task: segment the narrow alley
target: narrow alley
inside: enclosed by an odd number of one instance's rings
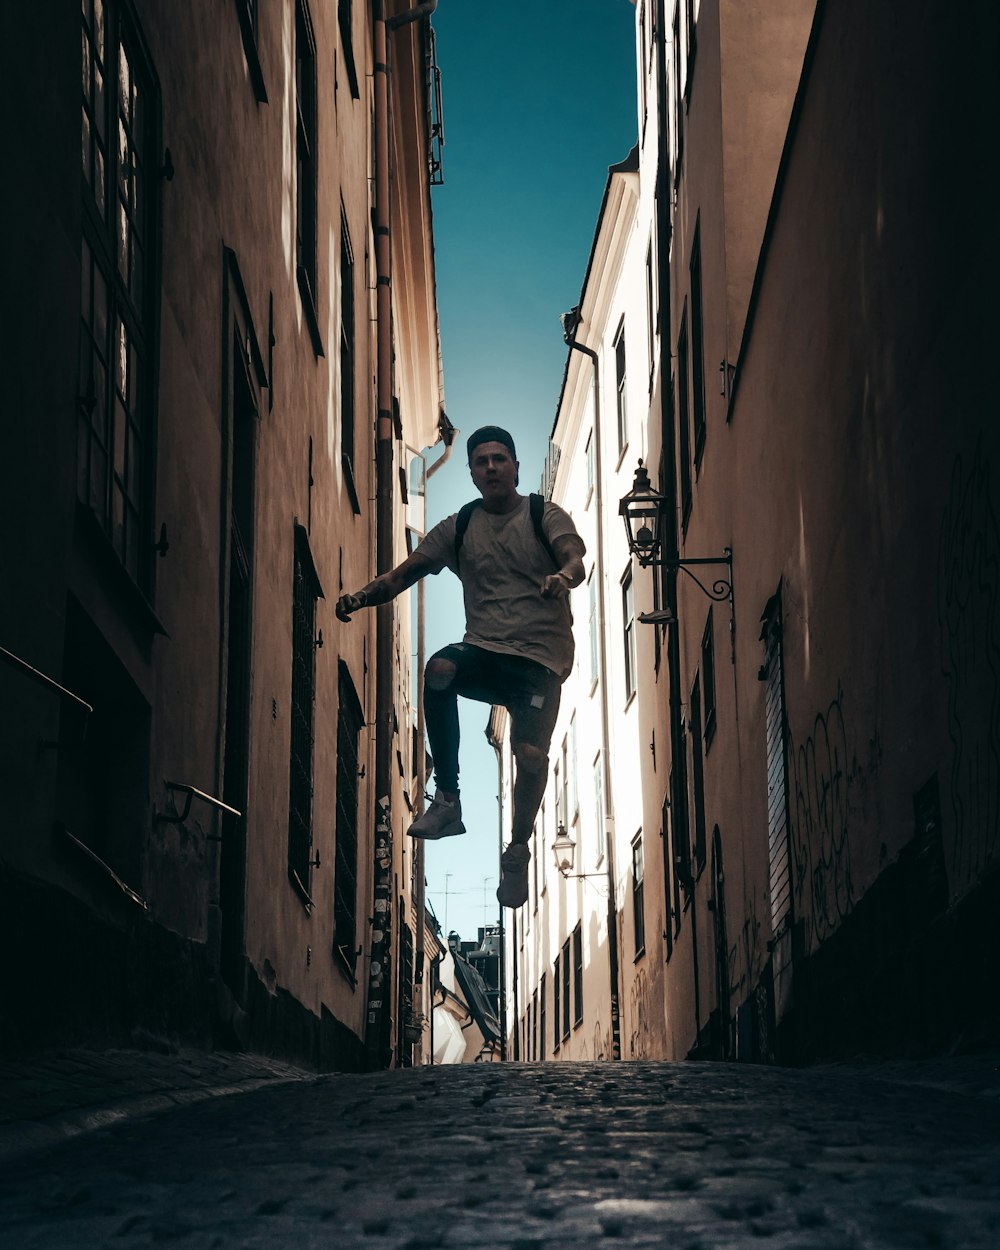
[[[941,1060],[928,1063],[798,1070],[749,1065],[646,1063],[426,1067],[362,1075],[305,1076],[240,1096],[219,1098],[120,1124],[8,1162],[0,1185],[0,1241],[11,1248],[168,1245],[194,1250],[234,1247],[365,1247],[369,1250],[434,1250],[438,1247],[552,1250],[596,1246],[726,1250],[747,1245],[874,1250],[932,1247],[992,1250],[1000,1239],[1000,1078],[995,1061]]]

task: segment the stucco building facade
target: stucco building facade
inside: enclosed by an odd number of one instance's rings
[[[8,118],[13,182],[32,191],[9,204],[4,241],[4,336],[13,395],[3,420],[2,682],[8,709],[0,749],[7,792],[2,851],[3,924],[20,955],[5,966],[3,1046],[11,1050],[92,1038],[196,1036],[299,1055],[329,1067],[409,1061],[424,916],[403,834],[413,802],[409,604],[337,621],[335,600],[405,553],[409,458],[436,441],[444,402],[437,328],[430,187],[439,172],[430,6],[284,3],[157,4],[90,0],[55,18],[43,5],[23,9],[4,48],[5,100],[32,99],[40,71],[50,87],[41,106]],[[376,656],[395,656],[386,688],[376,690]]]
[[[922,3],[890,15],[875,6],[795,0],[761,7],[720,0],[640,0],[636,7],[639,134],[635,175],[612,171],[571,336],[599,356],[602,409],[613,423],[620,391],[638,428],[623,463],[603,462],[606,548],[625,540],[618,509],[640,455],[662,495],[660,563],[631,570],[637,690],[634,709],[608,705],[614,739],[607,812],[638,811],[612,823],[623,1054],[795,1061],[860,1051],[910,1053],[996,1041],[997,845],[996,424],[985,371],[997,320],[990,303],[998,257],[974,170],[996,94],[984,49],[996,46],[996,16],[978,4],[957,25],[944,4]],[[571,347],[553,435],[559,454],[552,487],[589,535],[586,432],[594,418],[573,390],[591,363]],[[538,982],[577,921],[567,912],[522,957]],[[602,624],[608,656],[628,654],[628,620],[610,595]],[[634,962],[632,905],[640,870],[646,920],[644,958]],[[585,948],[583,979],[607,977],[608,959],[598,943]],[[635,207],[620,219],[610,188],[633,177]],[[585,693],[567,683],[563,719],[587,706]],[[600,933],[606,904],[590,899],[581,920]],[[580,827],[576,871],[593,868]],[[579,754],[576,769],[589,776],[594,756]],[[585,591],[573,598],[579,628]],[[537,854],[549,859],[554,828]]]

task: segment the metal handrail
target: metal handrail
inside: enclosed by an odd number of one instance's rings
[[[211,806],[230,814],[238,818],[242,818],[242,813],[216,797],[187,784],[167,781],[164,787],[169,791],[185,794],[186,798],[181,814],[170,815],[153,811],[153,823],[181,824],[188,818],[193,799],[197,798]]]
[[[84,855],[134,904],[145,912],[149,912],[149,905],[143,897],[118,876],[114,869],[81,840],[74,835],[63,824],[56,827],[68,841],[73,846]]]
[[[78,743],[63,743],[59,741],[43,740],[39,745],[45,748],[72,747],[81,746],[86,736],[87,718],[93,713],[93,707],[83,699],[5,648],[0,645],[0,659],[37,683],[55,693],[61,698],[69,701],[84,711],[84,718]]]

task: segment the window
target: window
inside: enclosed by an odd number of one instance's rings
[[[679,180],[683,150],[682,128],[683,69],[681,59],[681,6],[679,2],[675,10],[672,47],[673,103],[672,113],[674,144],[674,175],[675,187]]]
[[[691,356],[692,412],[694,428],[694,462],[699,465],[705,443],[706,433],[706,403],[704,379],[704,354],[700,241],[700,224],[696,227],[690,267],[691,295]]]
[[[632,573],[630,568],[623,579],[622,586],[623,637],[625,669],[625,686],[626,700],[631,699],[636,689],[636,651],[635,620]]]
[[[539,1059],[544,1059],[544,1050],[547,1024],[546,1017],[546,996],[547,992],[546,979],[546,973],[541,974],[539,987]]]
[[[315,678],[316,601],[322,594],[312,560],[305,528],[296,524],[293,572],[291,719],[289,788],[288,867],[289,878],[305,904],[310,908],[309,883],[311,863]]]
[[[677,911],[677,876],[671,853],[670,810],[669,796],[665,793],[661,807],[661,835],[666,852],[667,864],[666,899],[667,915],[664,935],[666,946],[666,957],[668,961],[673,953],[674,937],[674,928],[671,922]]]
[[[716,716],[715,666],[714,653],[714,633],[713,612],[710,608],[701,645],[701,667],[703,686],[703,729],[705,752],[707,756],[715,732]]]
[[[770,902],[772,937],[779,937],[792,922],[792,905],[788,823],[788,792],[786,762],[786,714],[783,672],[783,644],[781,618],[781,593],[780,589],[766,605],[762,618],[763,625],[760,637],[765,649],[764,663],[760,671],[765,687],[765,726],[768,814]],[[785,943],[775,952],[778,959],[785,959]]]
[[[562,989],[562,1029],[563,1039],[568,1038],[571,1030],[571,1003],[570,999],[571,989],[570,938],[567,938],[563,945],[561,955]]]
[[[150,544],[155,445],[154,396],[156,277],[154,249],[159,182],[158,140],[159,104],[154,74],[128,10],[111,0],[84,0],[82,19],[82,162],[84,207],[81,252],[81,324],[77,443],[77,499],[98,522],[131,579],[147,593],[151,587]]]
[[[296,259],[298,284],[315,353],[321,357],[323,351],[316,311],[317,289],[317,161],[316,54],[311,21],[304,0],[296,0],[295,75],[296,139]]]
[[[686,526],[692,503],[692,463],[690,442],[688,384],[688,351],[687,306],[685,302],[682,314],[677,349],[676,419],[679,443],[679,468],[682,523]]]
[[[682,723],[677,760],[673,763],[670,776],[670,802],[671,865],[674,875],[673,889],[675,934],[680,931],[683,907],[690,885],[690,853],[686,791],[683,776],[685,770],[686,750],[685,731]]]
[[[647,37],[647,13],[645,1],[640,6],[638,22],[640,53],[639,98],[641,130],[644,135],[648,108],[648,83],[649,63]]]
[[[649,388],[652,394],[654,378],[656,370],[656,298],[654,278],[654,260],[653,241],[651,236],[647,251],[646,260],[646,297]]]
[[[571,826],[573,815],[570,798],[569,775],[569,754],[568,735],[564,735],[561,746],[561,773],[562,787],[561,804],[563,816],[563,820],[567,827]]]
[[[337,789],[336,794],[336,842],[334,872],[334,951],[353,975],[357,958],[358,827],[359,779],[361,771],[359,755],[359,740],[364,724],[364,714],[347,665],[341,660],[338,667]]]
[[[632,841],[632,883],[634,948],[635,958],[639,958],[644,952],[644,868],[641,829]]]
[[[537,913],[538,903],[538,862],[540,855],[540,849],[543,845],[540,839],[540,832],[537,819],[533,831],[533,841],[536,851],[531,857],[532,869],[532,883],[533,911]]]
[[[599,645],[597,613],[597,591],[595,569],[592,568],[588,581],[588,632],[590,647],[590,669],[591,695],[596,688],[599,673],[598,652]]]
[[[687,66],[686,97],[690,99],[691,88],[695,57],[697,46],[695,0],[685,0],[685,18],[687,45]]]
[[[614,343],[616,379],[618,445],[620,457],[624,452],[628,443],[627,408],[626,393],[626,351],[624,318],[619,327]]]
[[[355,483],[356,399],[355,393],[356,365],[355,290],[354,260],[348,225],[342,206],[340,248],[340,414],[341,454],[344,477],[355,513],[359,514],[361,510]]]
[[[539,840],[537,844],[539,849],[536,857],[540,862],[541,874],[540,892],[544,895],[546,889],[547,875],[547,862],[548,858],[545,853],[546,845],[546,805],[544,797],[539,807],[538,822]]]
[[[559,1052],[561,1038],[561,988],[560,965],[560,956],[557,952],[554,960],[553,973],[553,1052]]]
[[[352,0],[339,0],[338,7],[338,16],[341,41],[341,49],[351,94],[354,99],[360,99],[359,87],[353,48],[352,9]]]
[[[583,967],[582,944],[582,922],[578,922],[572,934],[573,968],[574,998],[574,1027],[582,1024],[584,1015],[583,998]]]
[[[268,101],[259,55],[258,40],[259,0],[236,0],[236,7],[249,77],[257,100],[263,104]]]
[[[558,835],[559,826],[565,824],[565,808],[563,800],[563,789],[561,784],[560,761],[557,760],[553,769],[553,779],[555,799],[555,819],[556,831]]]
[[[606,848],[603,771],[602,760],[602,752],[599,751],[594,761],[594,810],[596,841],[599,862],[603,858]]]
[[[697,674],[692,688],[690,705],[691,771],[692,806],[694,818],[695,852],[695,874],[699,875],[705,866],[706,854],[705,804],[703,758],[702,717],[700,678]]]
[[[575,823],[579,812],[577,753],[577,727],[575,711],[571,716],[569,732],[569,745],[567,763],[568,789],[569,805],[568,809],[571,821]]]
[[[587,487],[586,504],[588,508],[593,495],[595,478],[594,441],[592,430],[588,435],[585,454],[586,460],[586,483]]]
[[[530,1007],[531,1017],[531,1048],[530,1057],[533,1062],[538,1059],[538,1022],[539,1018],[538,1003],[538,992],[537,988],[533,991],[532,1002]]]

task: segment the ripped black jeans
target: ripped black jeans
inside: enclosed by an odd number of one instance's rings
[[[546,755],[558,714],[561,692],[561,680],[544,665],[526,658],[493,652],[467,643],[455,643],[440,649],[427,663],[427,669],[438,659],[455,666],[455,674],[444,688],[435,689],[428,681],[425,670],[424,696],[425,720],[437,788],[449,791],[458,791],[460,733],[457,700],[459,696],[506,707],[511,714],[511,743],[515,746],[523,744],[537,748]]]

